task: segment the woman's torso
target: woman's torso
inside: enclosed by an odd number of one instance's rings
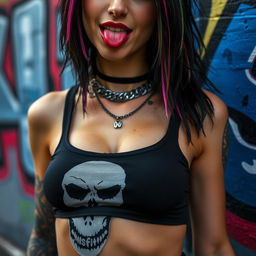
[[[107,243],[106,244],[98,256],[171,256],[181,256],[182,252],[183,241],[186,231],[186,225],[172,226],[144,223],[126,219],[113,217],[111,223],[110,231]],[[57,218],[55,224],[57,240],[58,252],[58,256],[77,256],[78,254],[74,249],[69,238],[69,225],[67,219],[63,219]]]
[[[166,119],[159,98],[155,96],[152,105],[147,105],[143,108],[135,115],[124,121],[125,127],[119,130],[114,130],[112,124],[114,120],[105,114],[95,101],[88,104],[87,114],[85,118],[81,118],[82,114],[81,108],[79,102],[72,115],[72,120],[68,136],[68,140],[69,146],[82,151],[96,152],[101,153],[120,153],[131,152],[159,144],[166,136],[169,120]],[[125,255],[143,255],[147,256],[154,255],[164,256],[166,255],[173,256],[181,254],[182,244],[186,229],[186,225],[165,225],[148,223],[116,217],[112,217],[109,229],[109,234],[107,242],[99,255],[104,256]],[[69,233],[69,224],[67,219],[62,219],[56,218],[56,230],[59,253],[60,256],[71,255],[77,255],[70,242]],[[190,163],[194,153],[192,147],[186,145],[186,139],[182,128],[179,128],[177,140],[180,152],[183,156]],[[58,124],[55,128],[51,135],[52,140],[49,146],[52,156],[58,144],[62,133],[61,124]],[[127,112],[124,106],[124,109],[113,108],[121,113]],[[134,106],[139,102],[134,102]]]

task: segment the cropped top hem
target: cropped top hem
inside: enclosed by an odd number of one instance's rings
[[[172,212],[168,215],[154,215],[136,211],[129,209],[117,208],[113,211],[113,207],[99,206],[100,207],[82,208],[76,209],[72,211],[66,210],[54,209],[55,218],[72,218],[90,216],[106,216],[115,217],[132,220],[147,223],[153,224],[172,225],[187,225],[189,221],[189,217],[187,213],[183,212],[181,213],[184,215],[182,219],[180,211],[175,214]]]

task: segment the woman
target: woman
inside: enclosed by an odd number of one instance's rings
[[[217,255],[234,256],[225,231],[223,171],[221,160],[221,148],[223,132],[227,118],[227,110],[222,101],[215,95],[200,88],[204,82],[211,86],[205,75],[205,71],[195,47],[196,43],[202,45],[191,11],[191,1],[141,0],[86,0],[82,1],[64,0],[60,4],[62,19],[61,40],[67,62],[72,61],[78,85],[66,91],[49,93],[33,104],[29,111],[29,126],[31,146],[36,171],[35,190],[35,224],[28,247],[28,255],[48,255],[73,256],[77,255],[90,256],[152,256],[177,256],[182,254],[182,245],[189,217],[189,205],[191,214],[195,255],[200,256]]]

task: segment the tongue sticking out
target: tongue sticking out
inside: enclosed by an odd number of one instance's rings
[[[104,29],[103,35],[103,39],[106,44],[112,47],[118,47],[120,46],[127,41],[129,37],[127,32],[123,31],[116,31],[116,32],[106,29]]]

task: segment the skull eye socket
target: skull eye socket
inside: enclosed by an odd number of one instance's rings
[[[65,185],[66,190],[69,196],[72,198],[80,200],[84,199],[86,196],[90,191],[89,189],[85,189],[76,185],[77,184],[70,183],[72,184]]]
[[[99,197],[100,198],[104,200],[109,199],[111,199],[116,196],[119,192],[121,188],[121,186],[119,185],[114,185],[114,186],[104,189],[96,189],[97,191],[97,193]]]

